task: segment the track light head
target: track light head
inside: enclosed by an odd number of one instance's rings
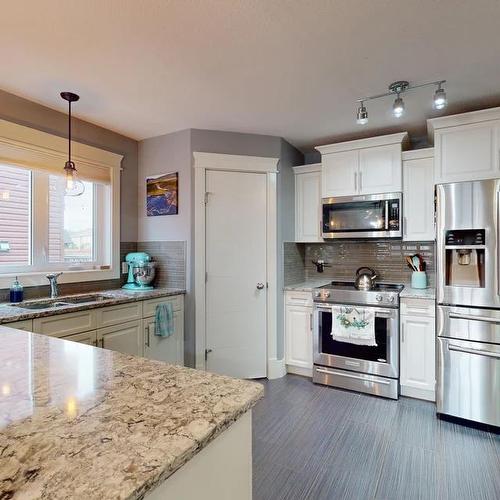
[[[433,106],[435,110],[440,110],[446,107],[447,103],[446,93],[445,90],[441,88],[441,84],[439,84],[434,94],[433,102]]]
[[[356,119],[357,124],[361,125],[365,125],[368,121],[368,113],[366,107],[365,107],[363,102],[361,101],[360,105],[357,110],[357,121]]]
[[[399,94],[397,94],[397,96],[393,104],[393,116],[397,118],[399,118],[404,115],[405,107],[404,102],[402,98],[401,98]]]

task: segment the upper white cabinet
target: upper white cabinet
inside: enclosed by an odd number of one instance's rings
[[[294,167],[295,179],[295,241],[302,242],[315,242],[324,241],[321,237],[321,164],[313,164],[302,166]]]
[[[431,142],[434,139],[435,159],[435,183],[443,183],[487,179],[500,177],[500,157],[499,153],[500,143],[500,107],[478,111],[428,120],[428,128]]]
[[[401,159],[402,147],[408,140],[408,134],[406,132],[323,146],[315,148],[322,153],[322,197],[350,196],[360,194],[376,194],[402,191],[402,170]]]
[[[359,170],[359,150],[352,150],[322,155],[322,197],[348,196],[359,192],[358,187],[357,178]]]
[[[432,148],[403,152],[403,241],[429,241],[435,239],[434,211],[434,161]]]

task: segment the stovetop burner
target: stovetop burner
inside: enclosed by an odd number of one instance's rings
[[[323,303],[342,304],[369,305],[391,307],[399,307],[399,295],[405,286],[399,284],[381,283],[376,283],[371,290],[360,290],[355,287],[354,282],[333,281],[325,286],[318,287],[313,290],[313,298],[315,302]]]

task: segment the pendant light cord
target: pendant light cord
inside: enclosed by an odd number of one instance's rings
[[[70,163],[71,161],[71,133],[72,135],[71,124],[71,101],[69,101],[69,111],[68,130],[68,159]]]

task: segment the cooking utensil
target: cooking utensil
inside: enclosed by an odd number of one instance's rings
[[[362,290],[369,290],[373,287],[373,283],[377,276],[376,272],[371,268],[363,266],[357,269],[356,273],[355,284],[355,288]],[[366,272],[361,272],[364,270]]]
[[[406,256],[405,258],[408,266],[412,271],[416,271],[417,270],[413,264],[413,261],[411,256]]]

